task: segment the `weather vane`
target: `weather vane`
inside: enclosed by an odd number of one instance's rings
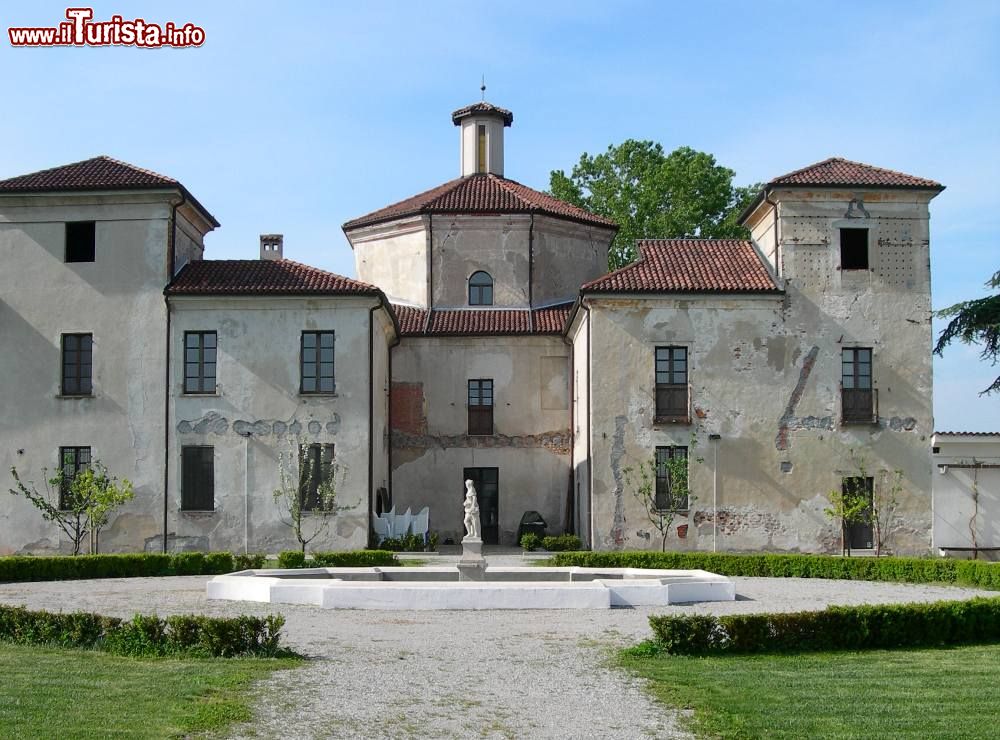
[[[482,101],[485,102],[485,92],[486,88],[485,81],[485,76],[483,75],[482,77],[480,90],[481,90],[482,97]]]

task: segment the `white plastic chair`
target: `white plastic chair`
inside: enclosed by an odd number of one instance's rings
[[[425,506],[422,510],[415,514],[411,522],[410,528],[413,535],[417,535],[422,537],[425,544],[426,544],[429,528],[429,507]]]
[[[409,506],[405,513],[397,517],[397,525],[394,529],[396,537],[403,537],[410,533],[410,528],[413,517]]]
[[[387,520],[380,516],[373,519],[373,529],[377,537],[379,543],[391,536],[390,526]]]

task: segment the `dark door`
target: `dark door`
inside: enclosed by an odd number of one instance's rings
[[[852,495],[865,501],[868,505],[858,521],[848,523],[845,534],[849,550],[874,549],[874,528],[871,520],[873,497],[873,487],[874,479],[870,477],[851,477],[844,479],[843,486],[844,495]]]
[[[487,544],[499,544],[498,472],[498,468],[465,468],[463,472],[462,491],[463,501],[465,494],[464,480],[472,480],[476,490],[479,507],[483,542]]]

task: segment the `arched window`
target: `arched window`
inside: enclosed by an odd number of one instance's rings
[[[493,279],[489,274],[483,271],[476,271],[469,279],[469,306],[489,306],[493,305]]]

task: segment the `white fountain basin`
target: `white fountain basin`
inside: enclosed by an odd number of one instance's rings
[[[213,578],[207,585],[207,598],[275,603],[304,604],[334,609],[425,610],[610,608],[617,607],[652,606],[707,601],[730,601],[735,599],[735,585],[727,577],[700,570],[663,570],[599,568],[488,567],[483,581],[460,581],[457,567],[420,568],[392,567],[354,568],[323,568],[284,570],[248,570]]]

